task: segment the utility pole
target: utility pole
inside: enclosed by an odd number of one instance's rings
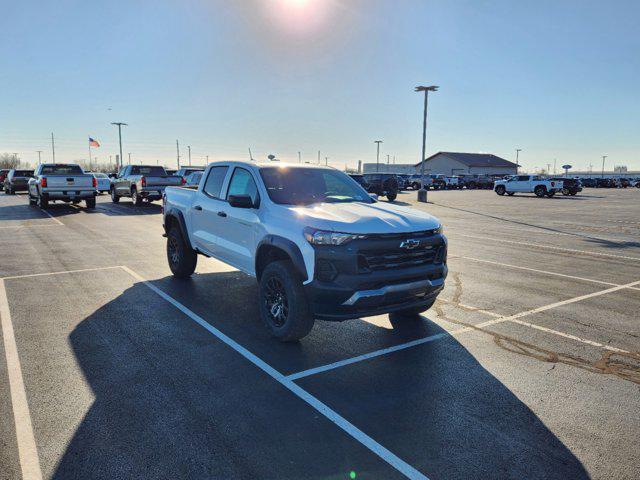
[[[191,148],[192,147],[188,146],[188,156],[189,166],[191,166]]]
[[[376,172],[379,172],[379,157],[380,147],[380,143],[383,143],[383,141],[379,140],[377,140],[373,142],[377,144],[376,164]]]
[[[42,151],[37,151],[38,155],[38,165],[42,164],[41,163],[41,155]]]
[[[391,155],[387,154],[387,165],[391,164],[390,163],[390,156]]]
[[[117,125],[118,127],[119,143],[119,156],[120,162],[122,165],[123,160],[122,149],[121,126],[127,126],[127,124],[123,122],[111,122],[112,125]],[[116,160],[116,170],[119,170],[117,163],[118,163]]]
[[[209,155],[206,155],[206,163],[208,166],[209,160]]]
[[[325,166],[328,166],[328,157],[325,157]]]
[[[302,152],[298,151],[298,155],[299,163],[301,163],[301,153]]]
[[[128,165],[131,165],[131,153],[128,153]]]
[[[547,164],[547,175],[550,175],[550,164]]]
[[[253,161],[254,160],[252,154],[250,146],[248,149],[249,153],[250,161]]]
[[[179,142],[180,141],[176,140],[177,158],[177,166],[179,170],[180,168],[180,155],[179,146]]]
[[[554,159],[554,176],[556,173],[556,165],[557,159]]]
[[[605,160],[607,157],[607,155],[603,155],[602,158],[602,178],[604,178],[605,161]]]
[[[394,154],[393,159],[393,163],[395,166],[396,161],[396,157]]]
[[[54,138],[54,134],[52,131],[51,135],[51,139],[52,153],[53,163],[55,163],[55,149]]]
[[[428,96],[428,92],[430,91],[434,92],[438,90],[439,86],[419,86],[415,88],[416,92],[424,91],[424,99],[423,122],[422,148],[421,165],[421,187],[418,193],[418,201],[425,203],[427,202],[427,191],[424,187],[425,184],[424,179],[424,171],[426,155],[426,138],[427,118]]]
[[[519,152],[523,150],[521,149],[516,149],[516,174],[518,173],[519,163],[518,158],[519,160]]]
[[[320,157],[321,153],[319,149],[318,151],[318,165],[320,165]]]

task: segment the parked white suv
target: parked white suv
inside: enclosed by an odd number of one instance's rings
[[[345,174],[332,168],[305,165],[243,162],[220,162],[208,165],[197,190],[168,187],[163,197],[164,221],[169,266],[176,277],[189,277],[195,269],[198,254],[216,258],[256,278],[259,283],[259,301],[260,315],[274,336],[284,341],[298,340],[309,333],[316,319],[343,320],[392,312],[398,321],[415,317],[432,306],[443,287],[447,271],[446,261],[447,245],[440,222],[426,213],[374,199],[355,181]]]

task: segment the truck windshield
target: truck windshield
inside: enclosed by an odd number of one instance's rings
[[[134,175],[158,176],[167,176],[166,172],[163,167],[157,166],[132,166],[131,174]]]
[[[358,183],[345,174],[336,170],[327,169],[307,168],[268,167],[259,169],[270,199],[277,204],[296,205],[307,205],[322,202],[354,202],[373,203],[373,199],[368,194]]]
[[[41,174],[56,175],[80,175],[84,173],[81,168],[77,165],[47,165],[42,167]]]

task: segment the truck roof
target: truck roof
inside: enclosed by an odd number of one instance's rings
[[[292,163],[277,161],[260,161],[235,160],[231,161],[219,161],[210,163],[206,166],[227,165],[238,165],[250,168],[258,168],[256,169],[271,167],[294,168],[303,168],[326,169],[330,169],[335,170],[335,168],[330,166],[318,165],[306,163]]]

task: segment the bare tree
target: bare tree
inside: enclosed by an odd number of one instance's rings
[[[20,158],[16,155],[9,153],[0,153],[0,169],[14,169],[20,167]]]

